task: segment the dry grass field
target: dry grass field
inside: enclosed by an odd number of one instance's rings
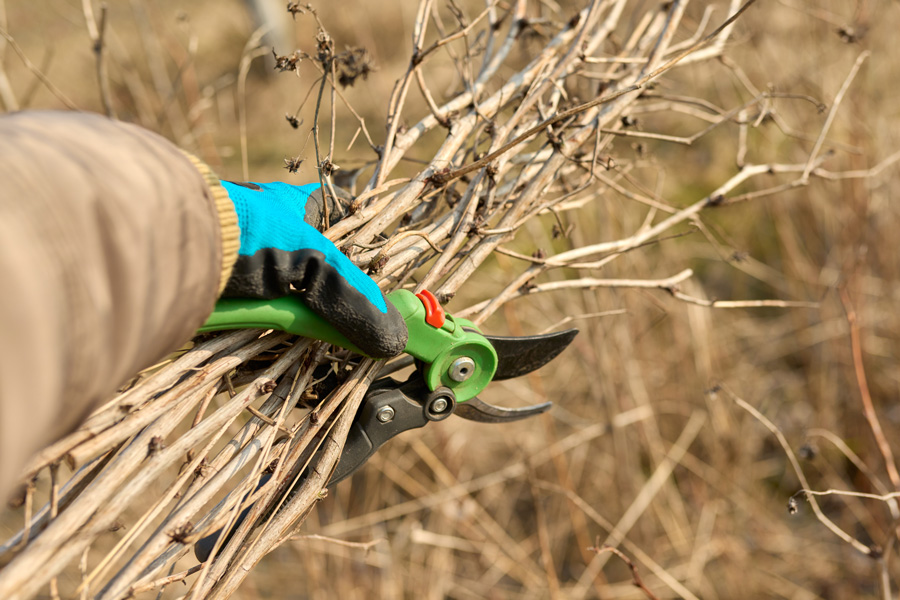
[[[570,349],[548,367],[525,378],[493,383],[481,397],[495,405],[518,406],[553,400],[551,413],[502,427],[453,419],[397,437],[357,474],[328,491],[293,537],[259,562],[233,595],[242,599],[485,598],[888,599],[900,594],[900,474],[900,367],[900,67],[896,47],[900,8],[893,0],[757,0],[737,19],[719,56],[682,64],[658,76],[616,115],[598,156],[587,155],[591,177],[582,189],[551,189],[564,203],[527,219],[447,296],[446,309],[461,313],[497,297],[507,300],[485,315],[484,331],[521,336],[575,325],[582,331]],[[102,40],[107,92],[98,85],[97,63],[82,1],[1,0],[0,107],[104,110],[162,133],[213,166],[226,179],[304,183],[317,180],[314,125],[319,76],[315,60],[304,58],[295,71],[278,72],[246,6],[236,0],[107,0]],[[360,192],[371,175],[375,154],[358,126],[362,118],[375,146],[383,146],[389,126],[402,135],[433,110],[414,82],[400,116],[387,122],[394,83],[407,74],[419,7],[412,1],[313,3],[338,52],[365,47],[373,69],[333,95],[326,87],[319,114],[321,145],[334,148],[335,182]],[[645,15],[676,15],[681,24],[668,44],[687,48],[722,24],[740,3],[606,0],[594,3],[603,16],[622,5],[614,30],[565,84],[541,92],[549,99],[542,118],[601,96],[618,73],[641,65],[613,59],[649,26]],[[542,52],[584,6],[575,0],[523,2],[527,22],[485,98]],[[422,69],[434,101],[441,106],[472,82],[485,41],[473,33],[438,48]],[[120,515],[116,529],[102,535],[35,597],[79,597],[80,580],[132,527],[144,509],[137,504]],[[498,17],[515,10],[517,2],[437,1],[429,9],[425,46],[477,20],[488,5]],[[450,131],[440,126],[428,130],[385,177],[414,178],[430,164]],[[295,47],[276,48],[277,55],[316,51],[317,20],[306,12],[284,20]],[[638,243],[607,247],[578,259],[589,266],[548,268],[554,257],[572,258],[578,249],[645,235]],[[544,130],[506,157],[527,162],[554,142]],[[25,506],[0,512],[0,541],[13,537],[23,526]],[[136,598],[190,596],[195,576],[141,593]],[[382,274],[390,286],[422,280],[436,257],[424,255],[416,271]],[[46,469],[35,484],[34,510],[49,498]],[[189,553],[159,578],[195,566]],[[512,105],[494,114],[497,128],[516,112]],[[164,494],[168,480],[146,489],[145,499]],[[483,148],[474,143],[464,162],[472,162]],[[296,173],[285,169],[287,161],[301,160]]]

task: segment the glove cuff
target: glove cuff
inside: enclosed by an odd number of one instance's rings
[[[219,179],[208,166],[198,158],[184,151],[183,153],[204,179],[210,192],[219,220],[221,235],[222,264],[218,291],[218,295],[222,294],[231,276],[240,246],[240,232],[237,214],[233,203]]]

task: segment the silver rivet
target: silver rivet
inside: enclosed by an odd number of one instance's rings
[[[457,382],[462,382],[471,377],[475,370],[475,363],[470,357],[462,357],[457,359],[452,363],[448,372],[450,378]]]
[[[432,404],[431,409],[433,413],[443,413],[448,407],[448,403],[446,399],[442,398],[437,398]]]
[[[390,406],[385,406],[378,410],[376,417],[379,422],[383,423],[387,423],[393,420],[395,413],[394,409]]]

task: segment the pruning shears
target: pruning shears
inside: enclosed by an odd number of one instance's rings
[[[376,380],[367,392],[351,427],[339,462],[329,481],[333,485],[355,472],[388,440],[407,430],[422,427],[432,421],[441,421],[454,414],[472,421],[498,423],[515,421],[546,412],[552,406],[551,402],[515,409],[493,406],[476,397],[492,381],[519,377],[540,368],[561,353],[579,332],[575,329],[543,335],[520,337],[485,336],[471,321],[447,314],[432,293],[425,290],[417,294],[403,289],[386,295],[404,319],[410,335],[404,352],[415,358],[416,372],[404,383],[389,377]],[[249,328],[274,329],[320,340],[362,354],[349,340],[294,296],[270,300],[222,299],[199,332]],[[195,544],[195,553],[201,561],[207,560],[220,533],[216,532]]]

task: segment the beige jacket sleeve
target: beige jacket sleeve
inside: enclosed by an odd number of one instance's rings
[[[236,216],[224,189],[206,167],[157,135],[137,127],[87,113],[25,112],[0,117],[0,501],[6,497],[28,458],[38,449],[72,430],[97,404],[109,398],[124,381],[186,342],[208,316],[234,262],[239,241]]]

